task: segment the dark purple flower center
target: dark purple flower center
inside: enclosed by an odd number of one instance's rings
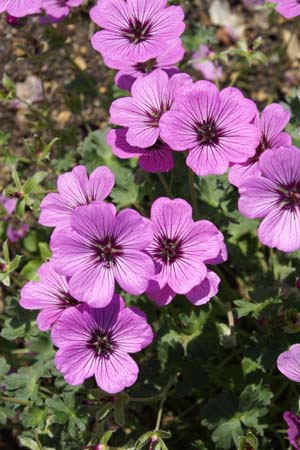
[[[283,206],[284,209],[287,209],[293,211],[297,208],[300,208],[300,182],[296,183],[292,184],[294,185],[286,186],[281,186],[283,187],[279,190],[280,198],[280,202]]]
[[[128,27],[122,30],[123,34],[123,36],[127,38],[131,43],[136,44],[140,43],[145,41],[151,37],[151,31],[152,25],[149,20],[142,21],[137,18],[133,18],[129,20]]]
[[[155,257],[162,260],[166,263],[173,263],[181,254],[181,243],[179,239],[171,239],[167,237],[158,237],[160,238],[156,239],[157,243],[156,250],[154,253],[154,257]]]
[[[157,66],[157,62],[156,58],[154,58],[142,63],[138,63],[134,65],[135,70],[139,71],[140,73],[147,74],[151,73]]]
[[[80,302],[79,302],[71,296],[69,292],[65,292],[67,293],[62,293],[61,298],[62,302],[62,306],[63,308],[67,308],[71,306],[76,306],[80,304]]]
[[[114,239],[107,237],[109,238],[106,238],[101,242],[95,244],[95,248],[97,253],[97,257],[98,257],[101,263],[104,263],[105,267],[110,268],[114,266],[116,261],[116,258],[122,254],[122,250],[120,246],[116,245]]]
[[[213,144],[217,144],[219,141],[219,131],[214,121],[212,120],[208,120],[198,124],[195,127],[195,132],[196,130],[198,140],[200,144],[209,145]]]
[[[248,162],[253,164],[258,161],[261,155],[266,149],[270,148],[270,145],[267,139],[263,134],[260,141],[260,142],[257,148],[256,147],[256,152],[254,156],[248,159]]]
[[[107,357],[111,354],[116,346],[112,338],[112,333],[110,332],[104,332],[100,330],[93,330],[91,338],[88,344],[89,348],[94,351],[97,356],[106,357]]]

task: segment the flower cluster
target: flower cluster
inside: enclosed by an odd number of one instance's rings
[[[77,166],[71,171],[60,176],[57,183],[58,193],[49,193],[41,203],[40,223],[46,226],[56,226],[51,238],[52,259],[41,266],[38,271],[39,281],[28,282],[22,289],[20,303],[24,308],[41,310],[37,319],[38,327],[44,331],[50,329],[53,343],[59,348],[55,359],[56,365],[70,384],[77,385],[94,375],[99,386],[106,392],[116,393],[133,384],[138,376],[138,366],[128,354],[137,352],[152,343],[153,333],[143,313],[135,308],[126,308],[123,300],[115,291],[116,284],[124,291],[134,295],[145,293],[160,305],[168,304],[177,293],[184,294],[193,304],[200,305],[206,303],[217,293],[220,280],[216,274],[207,269],[206,265],[218,264],[227,258],[223,235],[211,222],[205,220],[194,222],[192,218],[192,208],[185,200],[161,198],[152,203],[151,218],[147,219],[131,208],[117,212],[113,204],[104,202],[114,186],[114,176],[107,167],[98,167],[88,178],[85,167]]]
[[[83,2],[83,0],[1,0],[0,5],[0,13],[7,12],[9,18],[8,23],[11,23],[12,25],[16,25],[19,23],[17,21],[13,21],[13,19],[35,14],[44,14],[45,18],[43,20],[54,22],[58,22],[67,16],[70,12],[70,8],[80,6]]]

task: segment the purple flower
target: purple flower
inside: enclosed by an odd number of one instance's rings
[[[259,167],[259,159],[262,153],[267,149],[272,149],[284,146],[290,146],[292,143],[291,137],[286,133],[282,132],[290,119],[290,113],[279,104],[269,104],[263,111],[260,118],[257,116],[255,123],[259,130],[260,134],[260,141],[256,149],[255,155],[242,164],[234,164],[229,173],[229,182],[238,187],[242,181],[251,176],[257,176],[261,175],[261,171]]]
[[[276,10],[278,12],[286,18],[289,19],[293,18],[300,15],[300,4],[299,0],[277,0],[273,3],[277,3]]]
[[[7,228],[6,234],[9,241],[13,243],[15,243],[24,238],[29,228],[29,225],[27,224],[23,224],[16,226],[9,224]]]
[[[298,382],[300,381],[300,344],[293,344],[289,349],[289,350],[280,354],[277,360],[277,366],[279,371],[288,378],[293,381]]]
[[[0,220],[2,220],[6,221],[14,212],[16,207],[17,201],[17,199],[15,198],[10,198],[0,194],[0,205],[2,205],[5,211],[5,216],[0,215]]]
[[[37,323],[40,330],[45,331],[51,328],[54,323],[60,318],[67,308],[76,306],[79,304],[70,294],[67,278],[61,275],[56,272],[51,261],[50,261],[43,264],[38,270],[39,281],[30,281],[22,288],[21,292],[20,303],[23,308],[35,310],[36,309],[42,309],[37,318]]]
[[[223,236],[211,222],[204,220],[194,222],[192,218],[192,208],[185,200],[179,199],[171,200],[167,198],[160,198],[153,203],[151,210],[151,218],[153,226],[154,238],[148,249],[154,261],[155,267],[155,275],[150,281],[147,292],[148,296],[161,305],[169,303],[176,294],[185,294],[189,299],[189,293],[208,278],[207,282],[216,285],[216,279],[212,280],[211,276],[207,274],[206,261],[216,259],[220,254],[223,242]],[[210,288],[207,290],[207,283],[204,287],[205,295],[193,291],[190,295],[190,299],[194,304],[205,302],[204,298],[209,296]]]
[[[51,22],[57,22],[65,18],[69,14],[71,6],[72,7],[76,7],[82,4],[83,0],[43,0],[43,4],[42,6],[45,11],[47,18],[51,20]]]
[[[165,51],[157,57],[141,63],[137,63],[133,61],[120,59],[116,60],[112,60],[106,57],[104,62],[108,67],[119,70],[115,78],[115,83],[120,89],[131,90],[132,85],[137,78],[146,76],[153,72],[156,69],[162,69],[167,73],[169,77],[180,71],[175,66],[183,57],[185,51],[179,38],[171,41]]]
[[[21,25],[22,21],[17,17],[15,17],[9,14],[7,14],[5,18],[8,25],[9,25],[13,27],[17,27]]]
[[[103,29],[95,34],[92,38],[92,46],[101,53],[104,58],[108,58],[114,60],[129,60],[135,62],[144,62],[152,58],[156,58],[164,52],[170,44],[173,39],[177,39],[183,32],[185,27],[183,22],[184,16],[182,8],[177,6],[166,7],[167,0],[119,0],[98,0],[96,6],[92,8],[90,15],[92,20]]]
[[[139,165],[145,172],[167,172],[173,169],[174,165],[174,159],[173,161],[172,151],[168,145],[159,140],[151,147],[145,148],[134,147],[127,143],[126,136],[128,129],[122,128],[123,129],[110,130],[107,136],[107,143],[111,145],[113,154],[122,159],[137,157]]]
[[[110,110],[111,122],[128,128],[126,135],[126,140],[130,145],[145,148],[153,146],[157,141],[160,135],[160,130],[159,121],[163,113],[171,109],[175,108],[176,95],[182,86],[192,83],[190,76],[186,74],[178,74],[169,79],[167,74],[161,70],[156,70],[152,73],[144,78],[138,78],[133,84],[131,93],[133,97],[125,97],[115,100],[112,104]]]
[[[188,292],[185,295],[190,302],[196,306],[200,306],[207,303],[217,294],[220,282],[221,281],[217,274],[212,271],[208,270],[206,276],[199,284],[194,287]],[[149,285],[146,293],[151,300],[155,302],[159,306],[166,306],[175,298],[176,294],[167,283],[161,290],[158,283],[154,280],[149,282]]]
[[[300,150],[294,147],[289,147],[274,150],[266,150],[260,158],[260,169],[263,176],[257,177],[250,177],[241,184],[239,190],[240,194],[239,207],[240,212],[247,217],[252,218],[263,218],[258,230],[258,237],[263,244],[272,248],[277,248],[282,251],[287,252],[291,252],[300,248]]]
[[[0,13],[3,13],[5,11],[12,16],[17,17],[25,17],[23,16],[39,13],[42,5],[42,0],[0,0]]]
[[[59,347],[55,359],[56,368],[62,372],[66,381],[72,385],[80,385],[86,379],[95,375],[96,381],[99,387],[106,392],[114,394],[119,392],[135,383],[139,370],[137,364],[127,353],[137,353],[153,341],[153,333],[151,328],[147,323],[145,315],[136,308],[125,308],[124,302],[119,295],[115,295],[112,302],[104,308],[98,309],[91,308],[87,305],[82,305],[77,308],[69,308],[54,325],[51,335],[54,344]]]
[[[283,415],[283,417],[285,421],[288,426],[288,431],[287,431],[290,444],[294,449],[299,450],[300,450],[300,417],[292,412],[290,411],[285,411]]]
[[[70,225],[70,219],[71,213],[75,207],[86,205],[93,202],[104,200],[110,193],[114,185],[115,179],[110,169],[104,166],[99,167],[93,171],[88,179],[85,166],[77,166],[71,171],[59,176],[57,182],[58,193],[50,193],[44,198],[40,206],[41,211],[39,223],[46,226],[62,228]]]
[[[116,280],[123,290],[135,295],[141,294],[147,289],[148,281],[154,273],[153,264],[150,256],[146,254],[145,250],[152,238],[152,229],[150,221],[144,218],[134,210],[126,209],[117,214],[114,205],[102,202],[76,208],[71,215],[71,228],[56,230],[53,234],[51,240],[51,248],[53,252],[54,265],[58,272],[71,277],[69,283],[71,295],[80,301],[86,302],[95,307],[103,307],[110,303],[114,293]]]
[[[213,61],[209,58],[215,54],[207,45],[201,44],[198,50],[193,54],[192,59],[193,62],[192,65],[194,69],[200,71],[205,79],[212,81],[221,79],[223,75],[222,67],[217,61]]]
[[[227,88],[219,92],[213,83],[206,81],[200,81],[183,90],[176,100],[176,106],[178,110],[168,111],[162,117],[159,123],[162,138],[173,150],[180,151],[189,150],[187,164],[197,175],[224,174],[230,163],[242,163],[255,154],[255,150],[259,141],[259,131],[251,122],[257,113],[256,106],[252,101],[245,99],[240,91],[234,88]]]

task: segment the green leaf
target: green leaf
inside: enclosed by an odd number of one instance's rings
[[[39,362],[27,367],[21,367],[18,372],[10,375],[5,378],[5,382],[6,388],[10,395],[18,398],[24,400],[31,400],[36,401],[38,397],[39,393],[39,381],[41,377],[46,378],[50,376],[49,371],[46,364]]]
[[[139,191],[139,187],[134,181],[134,175],[130,169],[123,168],[119,168],[118,172],[116,174],[116,186],[111,194],[111,196],[117,207],[122,208],[134,205],[138,200]]]
[[[129,397],[127,393],[122,393],[118,395],[114,405],[114,417],[115,421],[118,425],[123,426],[125,425],[125,406],[128,402]]]
[[[48,414],[47,410],[46,409],[34,406],[29,406],[22,412],[21,417],[22,422],[25,427],[34,429],[38,428],[39,429],[43,429],[45,426]]]
[[[25,212],[25,206],[26,204],[25,199],[23,199],[19,201],[16,208],[16,214],[19,219],[23,220]]]
[[[35,441],[30,438],[26,437],[20,437],[19,439],[21,446],[25,447],[31,450],[40,450],[39,446],[38,445]]]
[[[23,241],[23,244],[26,249],[27,250],[31,253],[35,253],[37,251],[38,245],[38,238],[36,230],[34,230],[27,233],[27,234]]]
[[[112,153],[111,147],[106,143],[106,136],[109,129],[92,131],[83,142],[80,143],[76,151],[81,155],[82,159],[82,163],[86,166],[88,171],[94,170],[97,166],[102,165],[106,165],[111,168],[118,165],[118,161],[117,160]]]
[[[252,384],[247,386],[237,399],[231,392],[224,392],[214,399],[210,400],[203,410],[204,419],[201,423],[213,432],[211,437],[217,448],[226,449],[230,449],[233,441],[238,448],[240,437],[244,435],[243,427],[252,428],[261,434],[263,430],[263,426],[260,422],[260,418],[266,415],[268,412],[267,406],[270,405],[273,394],[269,389],[261,384],[256,385]]]
[[[0,357],[0,378],[2,381],[3,376],[9,371],[10,367],[11,366],[7,363],[5,358],[4,357]]]
[[[257,450],[258,448],[258,440],[256,436],[251,432],[247,432],[246,436],[242,436],[239,441],[239,446],[238,450]]]
[[[46,404],[54,416],[56,422],[63,425],[67,425],[67,430],[71,437],[75,437],[78,432],[85,430],[88,419],[88,415],[85,413],[80,415],[76,410],[76,405],[75,396],[74,392],[66,392],[68,393],[63,393],[62,397],[56,395],[52,398],[46,399]]]
[[[22,189],[22,185],[18,174],[16,170],[14,169],[13,168],[12,174],[12,178],[15,184],[17,189],[19,190],[17,191],[21,191]]]
[[[234,303],[237,307],[236,309],[238,316],[238,318],[246,317],[246,316],[250,315],[256,319],[259,317],[264,310],[273,305],[280,304],[282,303],[282,300],[278,298],[272,298],[256,303],[251,301],[241,300],[235,300]]]
[[[28,324],[24,323],[24,321],[13,318],[11,319],[7,319],[1,331],[1,336],[6,339],[11,341],[21,337],[25,336],[28,330]]]
[[[107,445],[112,436],[114,432],[114,430],[108,430],[103,436],[101,439],[101,445],[105,448],[102,450],[104,450],[108,449]]]
[[[10,262],[8,269],[8,272],[12,272],[16,270],[18,267],[22,258],[22,256],[18,255],[16,255],[14,259]]]
[[[3,248],[3,254],[4,260],[6,264],[9,264],[10,260],[9,253],[8,242],[6,239],[3,244],[2,250]]]
[[[143,448],[148,442],[150,442],[153,433],[152,431],[144,433],[142,436],[141,435],[138,439],[135,444],[134,450],[139,450]]]
[[[52,254],[48,244],[44,242],[39,242],[38,245],[40,253],[41,258],[44,262],[45,261],[50,258]]]
[[[31,260],[22,268],[21,273],[20,273],[23,278],[27,280],[36,280],[38,276],[37,275],[37,270],[43,262],[42,260]]]
[[[31,178],[27,180],[23,186],[23,188],[22,190],[25,195],[29,195],[31,193],[37,188],[47,175],[47,172],[40,171],[40,172],[35,173]]]
[[[10,92],[15,92],[15,85],[13,81],[11,79],[7,74],[3,74],[2,80],[2,84],[5,89]]]

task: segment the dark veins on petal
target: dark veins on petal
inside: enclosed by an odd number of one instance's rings
[[[122,30],[123,36],[127,38],[131,43],[137,44],[145,41],[151,37],[151,31],[152,25],[149,20],[141,21],[137,18],[133,18],[129,20],[128,27]]]
[[[108,268],[114,266],[116,262],[116,258],[122,254],[122,250],[120,246],[116,245],[115,240],[112,238],[108,237],[103,240],[103,241],[95,243],[94,245],[98,259]]]
[[[100,329],[95,329],[92,333],[91,337],[88,343],[88,347],[95,352],[96,356],[100,356],[106,358],[108,358],[113,352],[113,351],[116,347],[116,345],[113,340],[112,333],[113,332],[98,330]]]

